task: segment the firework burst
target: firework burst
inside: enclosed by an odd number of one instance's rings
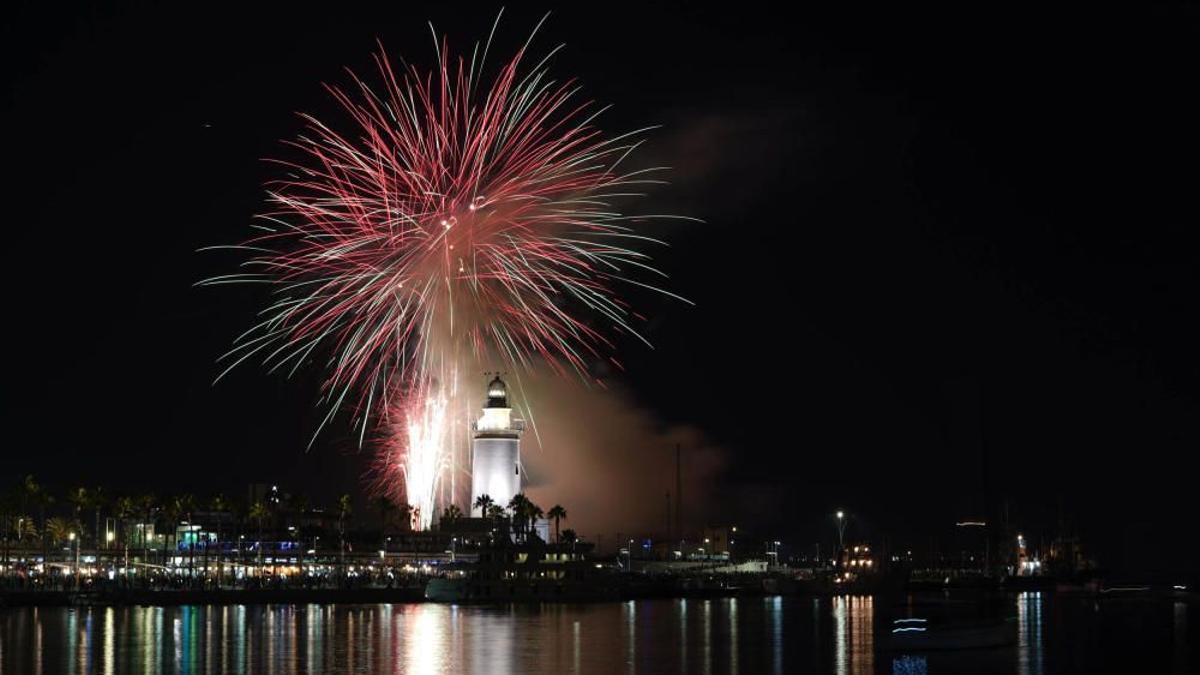
[[[297,158],[276,161],[285,174],[268,184],[269,210],[258,218],[258,235],[236,248],[249,254],[243,272],[207,279],[204,284],[267,283],[275,300],[224,357],[227,371],[252,358],[289,373],[315,358],[326,359],[322,400],[329,408],[316,433],[340,410],[348,410],[361,445],[374,417],[402,418],[405,463],[404,470],[409,503],[431,491],[441,465],[436,450],[446,431],[439,429],[435,374],[465,359],[525,367],[540,358],[559,371],[585,373],[590,360],[612,358],[613,334],[632,333],[635,315],[618,291],[628,284],[660,290],[638,277],[662,276],[635,245],[654,241],[634,228],[653,215],[626,216],[616,204],[637,194],[655,168],[627,171],[619,168],[646,129],[608,138],[594,124],[601,109],[580,97],[574,81],[553,81],[545,67],[550,55],[523,71],[529,42],[486,81],[482,72],[491,37],[478,58],[450,58],[445,40],[437,42],[438,62],[433,72],[393,65],[381,45],[375,56],[377,76],[369,81],[350,72],[351,87],[325,86],[347,116],[339,126],[302,114],[306,131],[289,144]]]
[[[450,395],[435,385],[403,396],[394,397],[396,409],[389,414],[394,421],[381,441],[381,456],[387,458],[380,477],[386,479],[378,488],[386,494],[390,491],[386,481],[395,473],[399,472],[404,490],[403,500],[411,506],[413,519],[423,528],[428,527],[436,509],[435,500],[449,464],[445,450],[450,440],[451,427],[448,423]]]

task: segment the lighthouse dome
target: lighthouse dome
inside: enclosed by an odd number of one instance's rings
[[[506,383],[497,375],[492,379],[487,388],[487,401],[485,407],[490,408],[508,408]]]

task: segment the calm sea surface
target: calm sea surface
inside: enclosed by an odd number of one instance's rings
[[[1068,599],[1029,593],[981,602],[934,596],[910,605],[896,605],[868,597],[655,600],[605,604],[483,607],[432,604],[227,606],[84,608],[18,608],[0,610],[0,674],[83,673],[690,673],[918,673],[1197,672],[1197,607],[1170,601]],[[891,617],[916,616],[1015,616],[1018,624],[1018,644],[1007,648],[922,655],[890,653],[876,649],[877,630],[887,630]]]

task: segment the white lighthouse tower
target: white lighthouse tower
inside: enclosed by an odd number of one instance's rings
[[[475,425],[473,443],[471,509],[474,516],[483,516],[475,506],[476,499],[485,493],[500,507],[507,506],[512,497],[521,492],[522,481],[519,446],[521,433],[524,429],[524,420],[512,418],[512,410],[509,406],[506,385],[497,375],[487,386],[487,398],[480,417]]]

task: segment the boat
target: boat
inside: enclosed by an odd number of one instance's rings
[[[469,598],[469,582],[466,578],[434,577],[427,582],[424,593],[425,600],[437,602],[459,602]]]
[[[532,602],[581,601],[615,599],[621,596],[621,579],[602,564],[593,562],[586,557],[592,546],[580,544],[548,544],[533,542],[518,545],[502,542],[480,548],[474,561],[463,560],[443,566],[444,573],[430,580],[425,589],[425,599],[438,602]]]
[[[915,617],[895,620],[877,640],[880,649],[892,651],[924,651],[978,649],[1006,646],[1015,643],[1017,635],[1015,619],[978,622],[949,623],[941,624]]]

